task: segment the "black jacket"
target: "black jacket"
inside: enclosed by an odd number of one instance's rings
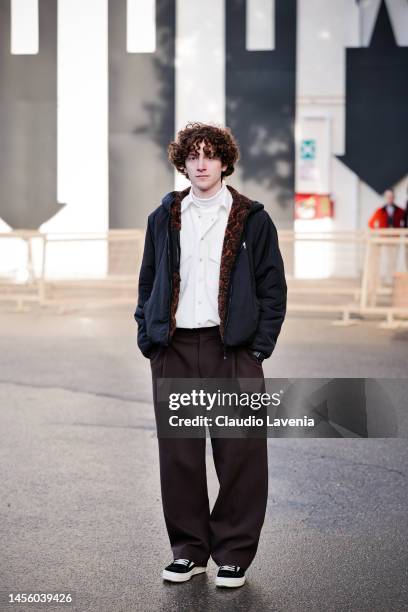
[[[233,199],[225,233],[220,265],[218,304],[220,320],[220,333],[224,348],[242,346],[260,351],[267,357],[271,355],[276,344],[286,312],[287,289],[283,262],[279,248],[276,227],[262,204],[249,199],[227,184]],[[162,203],[148,217],[143,256],[139,278],[138,301],[134,316],[138,326],[138,345],[144,356],[150,357],[159,346],[168,346],[176,327],[175,317],[178,303],[180,286],[180,252],[181,202],[189,190],[190,186],[186,190],[170,192],[162,199]]]

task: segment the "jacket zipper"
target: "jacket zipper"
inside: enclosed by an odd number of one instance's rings
[[[169,220],[168,234],[167,249],[168,259],[169,281],[170,289],[169,293],[168,310],[168,325],[167,342],[168,346],[170,342],[170,330],[171,308],[172,296],[173,284],[172,280],[173,276],[173,263],[172,252],[171,235],[170,222]],[[176,250],[177,258],[177,268],[179,271],[180,253],[180,249],[179,234],[177,234]]]
[[[232,296],[232,286],[233,288],[232,281],[231,281],[230,285],[230,289],[228,305],[227,311],[226,320],[224,328],[224,338],[228,322],[229,316],[230,307]],[[226,347],[224,342],[223,341],[224,353],[224,359],[227,359],[226,352]],[[235,264],[235,262],[233,267],[234,269]],[[231,276],[232,274],[232,269],[231,271]]]
[[[172,261],[170,247],[170,237],[171,233],[168,226],[167,236],[168,240],[167,241],[167,245],[168,267],[168,274],[170,290],[169,292],[168,309],[168,320],[167,343],[167,347],[170,342],[170,327],[171,309],[172,291],[173,287],[172,278]],[[169,221],[169,227],[170,225],[170,219]]]
[[[231,300],[232,298],[232,290],[233,286],[232,281],[233,272],[235,268],[236,262],[238,258],[240,251],[242,247],[246,249],[245,241],[242,246],[241,242],[244,236],[245,232],[245,227],[241,234],[239,242],[240,246],[237,252],[233,265],[231,269],[230,279],[229,292],[229,297],[227,310],[225,323],[224,328],[224,333],[222,341],[223,341],[224,359],[227,359],[226,351],[226,347],[224,342],[225,334],[226,334],[229,317]]]

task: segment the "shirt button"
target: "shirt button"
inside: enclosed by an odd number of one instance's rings
[[[203,258],[201,256],[199,260],[202,261],[203,261]]]
[[[198,305],[199,304],[203,303],[200,301],[202,300],[198,301]]]

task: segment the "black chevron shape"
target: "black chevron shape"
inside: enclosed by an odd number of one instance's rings
[[[39,51],[37,55],[12,55],[10,48],[10,0],[0,0],[0,167],[0,217],[14,229],[36,229],[53,216],[66,204],[57,203],[57,2],[53,0],[39,0]]]
[[[402,179],[408,169],[408,47],[397,46],[385,2],[382,0],[370,44],[368,48],[347,48],[346,53],[346,144],[345,155],[335,156],[339,159],[379,194]]]

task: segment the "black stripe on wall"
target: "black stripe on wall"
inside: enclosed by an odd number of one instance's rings
[[[39,53],[35,55],[12,55],[10,51],[10,0],[0,0],[0,125],[1,145],[0,168],[0,217],[14,229],[36,229],[56,213],[63,205],[57,203],[57,5],[56,0],[39,0]]]
[[[292,227],[295,172],[295,153],[294,132],[296,101],[296,0],[275,0],[275,49],[263,51],[246,51],[245,46],[246,18],[246,0],[226,0],[226,123],[232,130],[240,143],[241,159],[239,163],[242,173],[243,189],[246,182],[256,183],[258,196],[275,218],[279,217],[280,227]]]
[[[165,193],[173,189],[174,175],[172,167],[167,160],[167,146],[174,137],[175,123],[175,0],[156,0],[156,20],[157,44],[155,53],[126,53],[126,0],[109,0],[109,228],[132,228],[145,226],[147,214],[157,206]]]

